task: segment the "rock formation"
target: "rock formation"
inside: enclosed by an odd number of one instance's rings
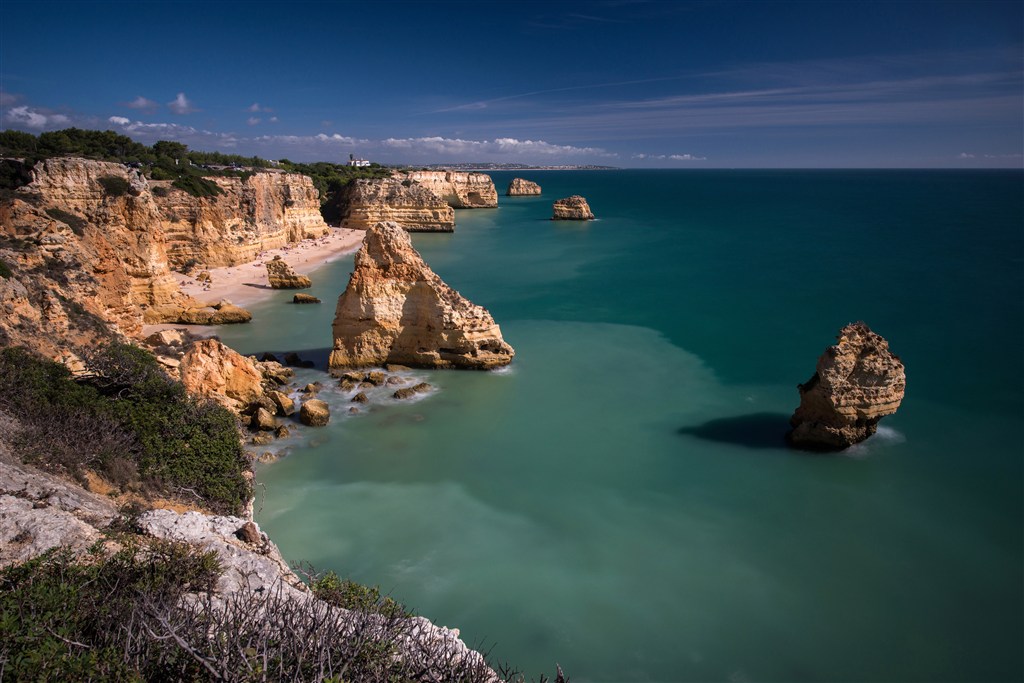
[[[541,194],[541,188],[537,183],[520,178],[515,178],[510,182],[505,196],[528,196]]]
[[[585,198],[578,195],[574,195],[567,198],[559,199],[554,202],[552,220],[591,220],[595,218]]]
[[[291,243],[328,234],[329,230],[320,212],[319,194],[309,177],[298,174],[259,172],[246,179],[225,177],[210,177],[223,191],[217,196],[199,198],[172,187],[168,181],[152,181],[152,186],[164,188],[165,194],[154,198],[161,215],[161,225],[167,245],[167,255],[172,267],[182,267],[185,263],[198,262],[207,267],[230,266],[255,260],[261,251],[279,248]]]
[[[827,348],[818,361],[815,374],[805,383],[798,386],[802,401],[790,420],[793,430],[787,435],[791,445],[811,450],[841,450],[861,441],[875,433],[879,420],[883,417],[895,413],[903,398],[906,383],[904,368],[898,357],[891,353],[886,340],[872,331],[862,322],[849,324],[840,330],[837,344]]]
[[[322,303],[320,299],[314,296],[307,294],[302,293],[298,293],[293,296],[293,303],[298,304],[317,304]]]
[[[502,338],[499,327],[484,308],[471,303],[447,285],[434,273],[413,248],[408,234],[396,224],[383,222],[368,230],[360,250],[355,256],[355,268],[345,291],[338,300],[333,328],[334,345],[329,364],[332,369],[396,363],[420,367],[489,369],[509,364],[515,352]]]
[[[304,401],[299,409],[300,421],[307,426],[324,426],[328,424],[330,417],[330,412],[329,405],[322,400],[313,398]]]
[[[381,221],[394,221],[408,231],[429,231],[452,232],[455,226],[453,209],[441,198],[428,189],[407,179],[383,178],[379,179],[360,179],[353,182],[342,193],[340,200],[344,209],[342,227],[365,230]]]
[[[395,178],[412,181],[431,191],[453,208],[497,208],[497,193],[490,175],[480,173],[445,171],[410,171],[396,174]]]
[[[238,413],[264,395],[263,376],[254,361],[236,352],[215,339],[206,339],[194,343],[186,352],[180,362],[179,370],[182,383],[191,394],[211,398]]]
[[[311,287],[311,279],[307,276],[297,274],[288,263],[283,260],[279,255],[275,255],[273,259],[266,263],[270,287],[276,289],[299,289]]]

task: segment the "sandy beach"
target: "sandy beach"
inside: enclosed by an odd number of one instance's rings
[[[269,285],[265,263],[279,254],[298,274],[311,275],[318,269],[344,255],[359,250],[365,231],[332,227],[329,234],[319,238],[306,240],[277,249],[261,252],[255,261],[233,266],[207,269],[211,277],[211,283],[198,282],[194,276],[203,271],[196,269],[190,276],[174,273],[183,293],[203,302],[215,303],[224,300],[245,308],[266,298],[274,291]],[[163,329],[185,327],[202,336],[215,333],[216,327],[178,324],[147,325],[143,329],[143,337]]]

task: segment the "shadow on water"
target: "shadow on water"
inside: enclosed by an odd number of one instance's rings
[[[789,449],[784,436],[790,430],[789,415],[773,413],[756,413],[710,420],[702,424],[678,429],[677,433],[681,435],[692,436],[705,440],[732,444],[754,449]]]

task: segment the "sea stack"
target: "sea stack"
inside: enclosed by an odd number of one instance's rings
[[[567,198],[560,199],[554,202],[552,220],[591,220],[595,218],[585,198],[578,195],[574,195]]]
[[[537,183],[520,178],[514,178],[509,185],[505,196],[532,196],[541,194],[541,188]]]
[[[380,222],[368,230],[355,260],[355,269],[345,290],[339,297],[333,327],[334,346],[329,363],[331,370],[394,363],[410,366],[436,368],[490,369],[506,365],[513,359],[514,351],[503,339],[498,325],[483,307],[473,304],[443,282],[429,267],[415,250],[406,231],[393,222]]]
[[[798,385],[801,401],[790,421],[793,428],[787,437],[791,445],[803,449],[821,451],[838,451],[864,440],[874,434],[881,417],[895,413],[903,398],[906,384],[904,367],[899,358],[890,352],[888,342],[861,322],[847,325],[839,331],[837,344],[827,348],[818,361],[815,374],[804,384]]]
[[[311,287],[311,279],[307,276],[297,274],[279,255],[275,255],[273,259],[266,263],[270,287],[276,289],[301,289]]]

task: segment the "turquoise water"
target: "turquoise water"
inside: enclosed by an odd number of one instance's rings
[[[376,585],[440,624],[460,628],[464,639],[536,676],[560,663],[574,681],[1020,681],[1024,635],[1024,469],[1024,175],[1018,172],[617,171],[521,173],[544,188],[541,198],[502,198],[499,210],[459,211],[454,235],[413,235],[417,249],[448,284],[491,311],[518,355],[509,370],[495,373],[416,371],[438,391],[410,404],[382,401],[363,414],[348,416],[346,397],[329,387],[333,423],[285,441],[289,456],[257,472],[265,488],[257,518],[287,556]],[[842,325],[861,318],[886,338],[907,366],[907,399],[873,439],[838,457],[808,456],[789,451],[781,441],[801,383]],[[352,268],[349,256],[314,273],[323,306],[290,306],[285,292],[258,306],[250,326],[223,329],[222,339],[245,352],[294,350],[325,364],[334,306]],[[549,222],[551,201],[575,193],[586,195],[599,221],[578,224]],[[513,174],[493,173],[500,192]],[[323,372],[308,370],[299,379],[323,379]]]

